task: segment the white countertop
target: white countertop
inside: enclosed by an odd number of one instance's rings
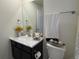
[[[41,40],[35,40],[31,37],[22,36],[20,37],[15,37],[17,38],[11,37],[9,39],[19,43],[27,46],[32,48],[44,39],[42,38],[39,39]]]

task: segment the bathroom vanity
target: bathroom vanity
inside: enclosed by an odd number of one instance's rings
[[[43,38],[40,38],[40,40],[35,40],[31,37],[27,37],[23,36],[22,37],[14,38],[10,38],[11,45],[12,49],[12,54],[14,59],[43,59]]]

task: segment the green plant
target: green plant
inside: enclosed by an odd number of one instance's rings
[[[28,31],[32,30],[32,26],[28,25],[27,27],[26,25],[26,30]]]

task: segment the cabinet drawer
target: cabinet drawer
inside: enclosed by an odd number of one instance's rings
[[[17,42],[11,40],[11,45],[17,48],[22,49],[23,45]]]
[[[16,48],[23,50],[21,49],[23,49],[23,45],[19,43],[16,43]]]
[[[22,47],[23,51],[24,51],[28,53],[32,53],[32,48],[31,48],[27,46],[23,45],[23,49]]]
[[[12,46],[24,51],[27,52],[31,53],[32,52],[32,48],[29,47],[19,43],[11,40],[11,44]]]
[[[43,41],[42,41],[32,49],[35,51],[33,52],[38,51],[42,51],[43,49]]]

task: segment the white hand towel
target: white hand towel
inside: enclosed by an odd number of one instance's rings
[[[46,21],[46,28],[45,26],[46,34],[45,32],[46,36],[46,37],[51,38],[59,38],[59,26],[60,22],[59,18],[59,14],[47,14],[45,19]]]

